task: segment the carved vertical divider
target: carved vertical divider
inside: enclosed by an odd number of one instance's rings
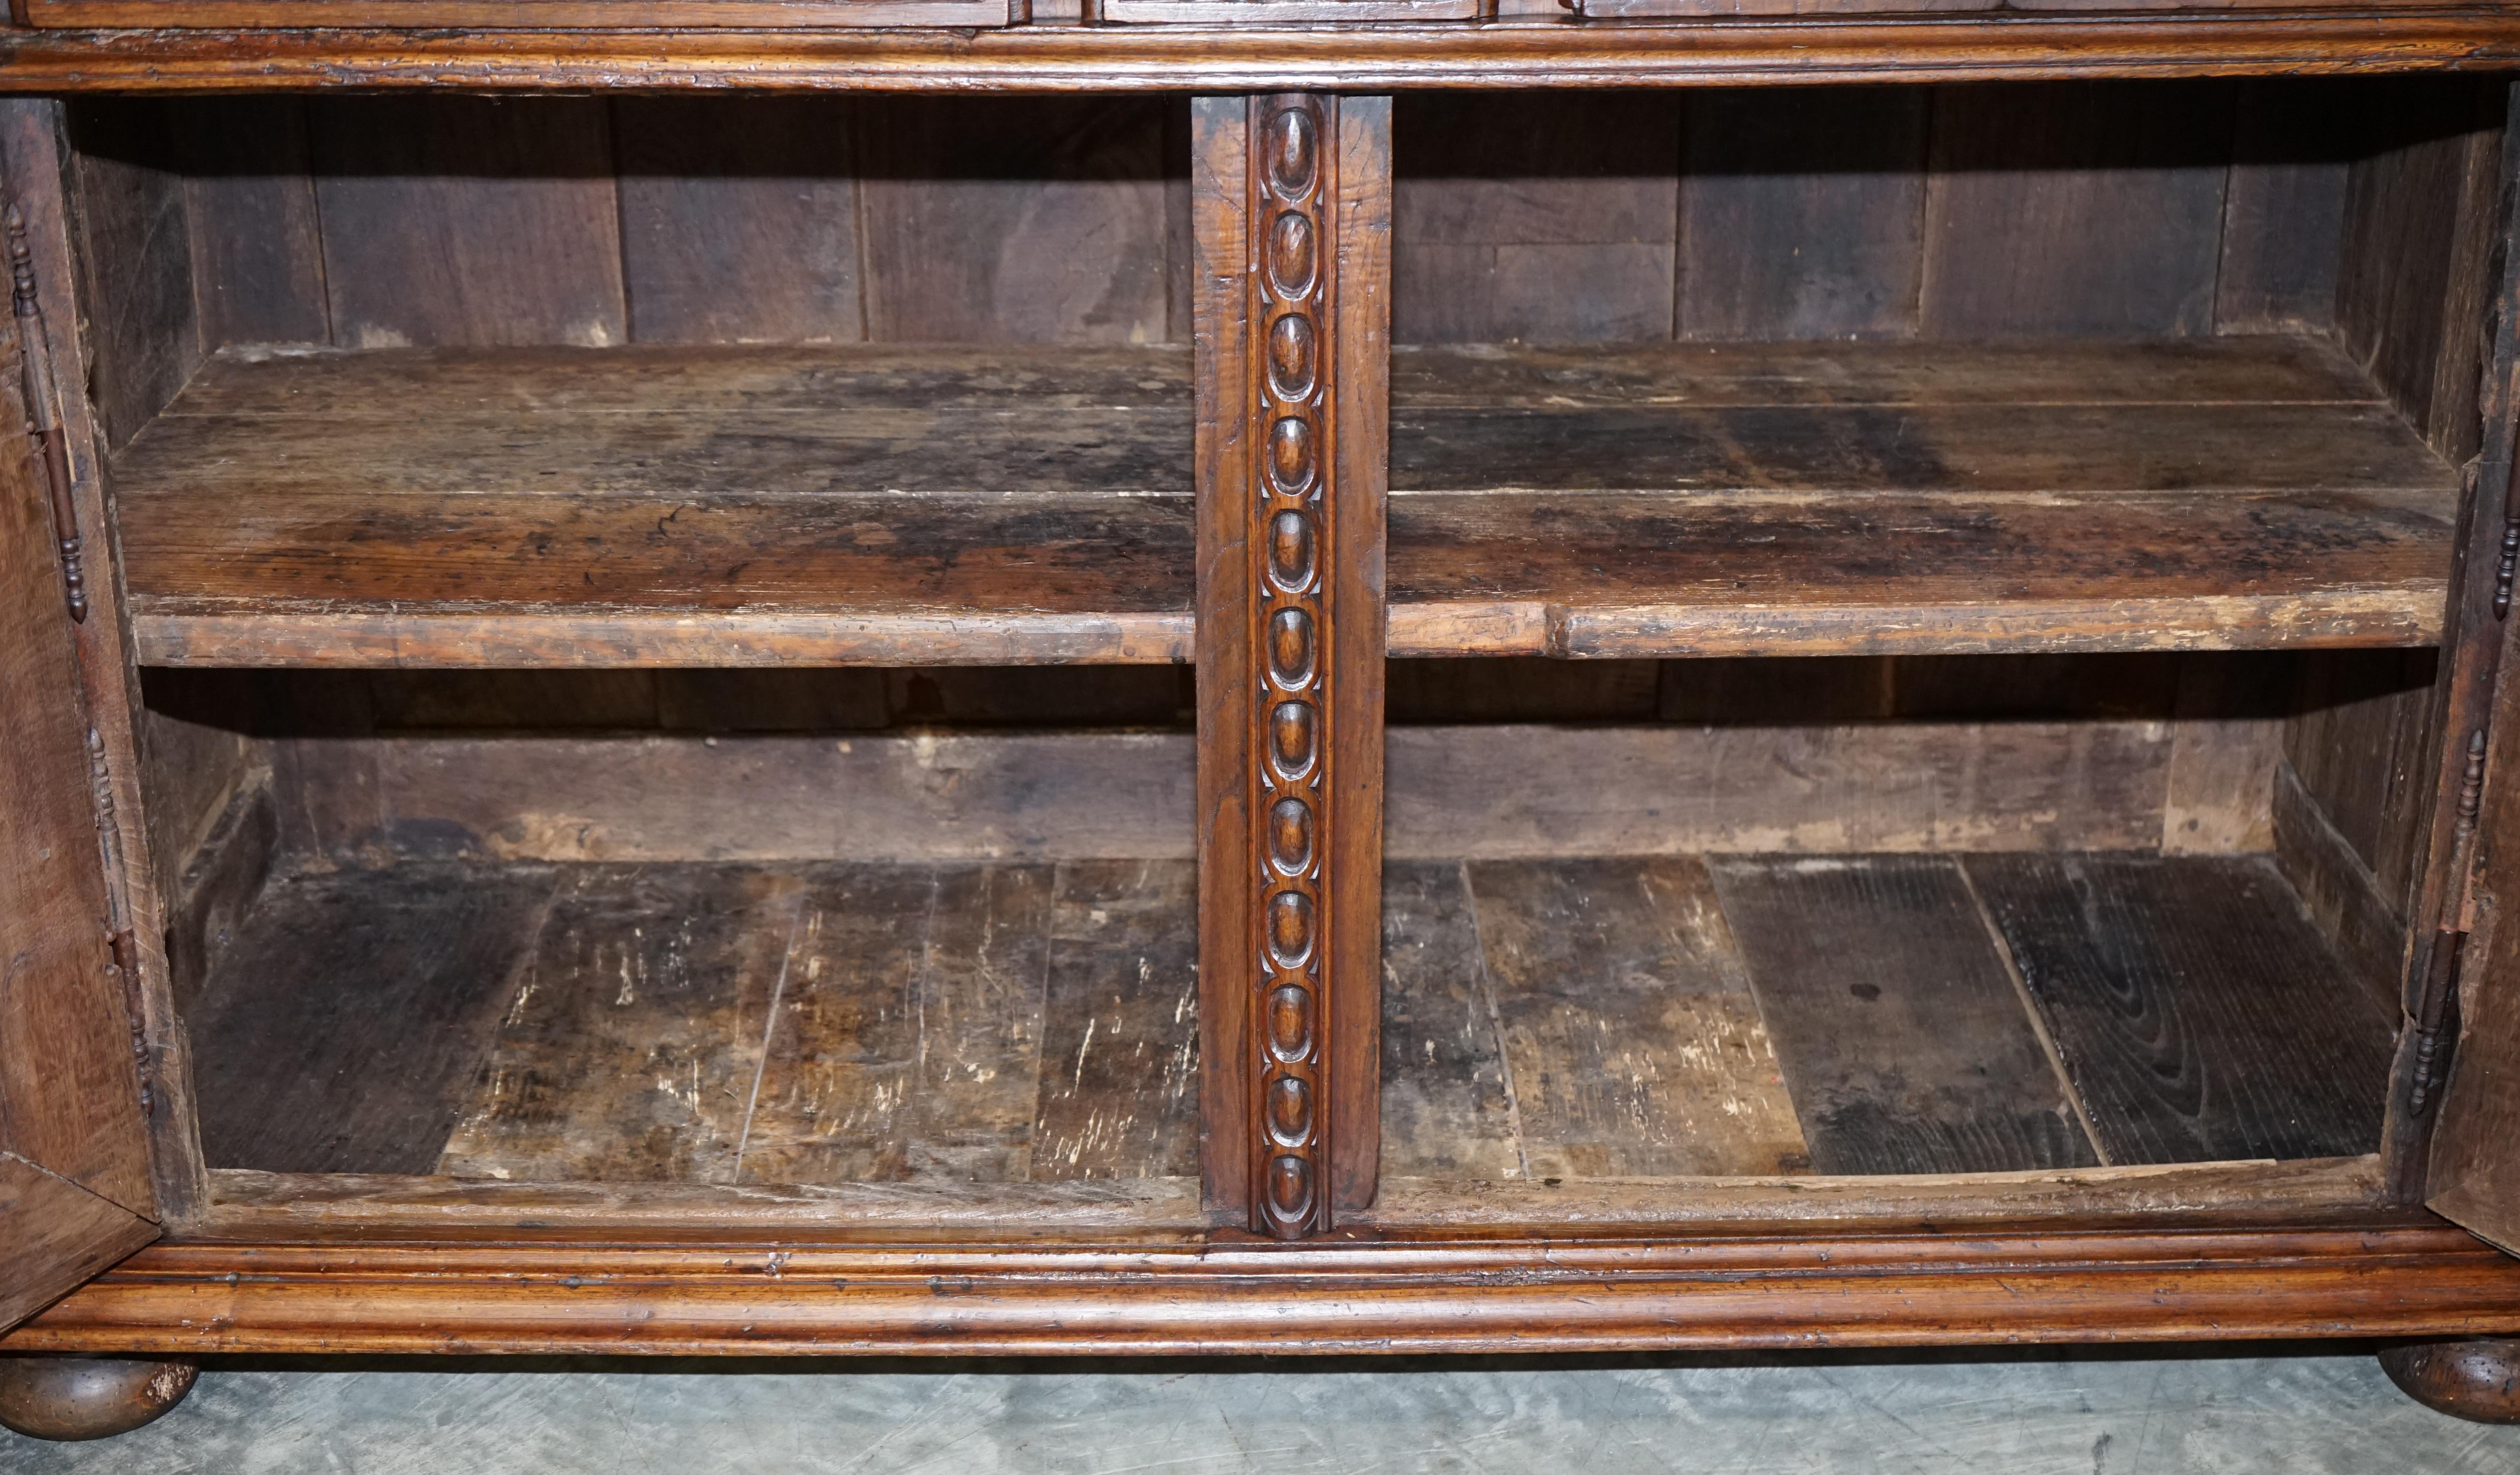
[[[1203,1180],[1212,1209],[1277,1239],[1328,1229],[1334,1209],[1371,1202],[1377,1135],[1382,526],[1387,355],[1388,102],[1281,94],[1196,103],[1193,195],[1199,291],[1197,305]]]

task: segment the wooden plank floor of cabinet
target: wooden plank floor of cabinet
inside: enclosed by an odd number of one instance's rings
[[[215,966],[193,1014],[207,1151],[219,1169],[460,1176],[512,1182],[782,1185],[1185,1184],[1195,1172],[1196,1013],[1192,862],[1178,859],[1012,863],[581,864],[416,862],[274,880]],[[1722,1178],[2050,1171],[2097,1165],[2350,1158],[2376,1146],[2387,1027],[2265,857],[1986,855],[1679,856],[1394,861],[1384,884],[1383,1213],[1488,1184],[1568,1192]],[[304,1068],[271,1068],[277,1041]]]
[[[1187,661],[1192,651],[1191,412],[1188,354],[1174,347],[993,347],[224,350],[114,460],[124,554],[144,663],[213,666],[691,666]],[[1392,356],[1390,654],[1627,656],[2191,649],[2433,643],[2441,632],[2458,478],[2324,340],[2271,338],[1993,346],[1913,343],[1421,348]]]

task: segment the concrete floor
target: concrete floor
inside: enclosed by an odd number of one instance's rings
[[[533,1362],[238,1363],[207,1370],[190,1401],[156,1425],[115,1441],[52,1446],[0,1433],[0,1469],[16,1475],[783,1475],[822,1472],[1228,1475],[1232,1472],[1740,1472],[1745,1475],[1861,1472],[1987,1475],[2449,1475],[2520,1473],[2520,1427],[2487,1428],[2434,1415],[2396,1393],[2364,1350],[2326,1346],[2185,1353],[2166,1348],[2002,1357],[1970,1353],[1758,1359],[1056,1363]]]

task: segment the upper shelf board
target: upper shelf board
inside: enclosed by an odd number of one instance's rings
[[[112,464],[142,660],[151,665],[441,667],[1012,664],[1188,660],[1193,573],[1189,353],[1176,347],[874,347],[222,351]],[[2074,344],[1674,345],[1401,349],[1392,365],[1391,654],[1641,656],[2218,649],[2434,643],[2441,630],[2459,480],[2330,346],[2305,339]]]

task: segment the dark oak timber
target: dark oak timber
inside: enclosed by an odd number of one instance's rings
[[[153,664],[507,667],[1178,661],[1191,654],[1190,389],[1178,349],[711,348],[221,354],[115,463],[143,659]],[[1396,655],[1632,656],[2190,649],[2427,643],[2437,638],[2456,479],[2344,359],[2313,340],[2272,338],[2130,345],[1676,345],[1592,349],[1422,348],[1392,359],[1389,649]],[[1351,300],[1384,270],[1350,261]]]
[[[1552,1351],[2124,1341],[2333,1335],[2344,1329],[2409,1336],[2497,1334],[2520,1327],[2520,1265],[2455,1228],[2368,1217],[2359,1221],[2286,1227],[1921,1233],[1611,1243],[1396,1238],[1282,1246],[1112,1243],[963,1249],[817,1247],[794,1238],[606,1249],[566,1243],[357,1245],[306,1239],[154,1247],[50,1310],[6,1339],[10,1350],[311,1353],[465,1351],[489,1344],[534,1353],[1073,1353]],[[1387,1279],[1360,1285],[1361,1266]]]
[[[19,89],[268,90],[359,87],[578,90],[622,85],[961,91],[1253,91],[1289,88],[1584,87],[2215,75],[2506,68],[2520,40],[2520,17],[2501,7],[2466,6],[2438,11],[2378,6],[2272,18],[2228,11],[2098,17],[2012,12],[1970,16],[1742,18],[1672,24],[1388,23],[1371,27],[1192,24],[883,30],[527,30],[422,32],[357,29],[16,31],[0,41],[0,76]]]

